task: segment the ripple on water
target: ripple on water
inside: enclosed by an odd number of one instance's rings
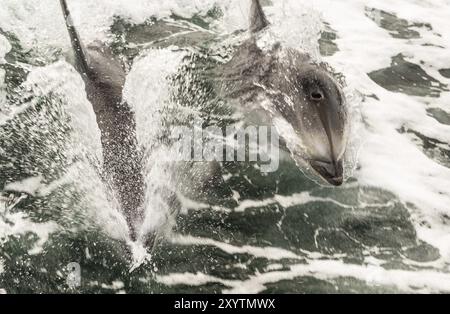
[[[395,92],[403,93],[408,95],[426,97],[424,96],[435,97],[439,97],[441,93],[448,90],[447,86],[429,75],[422,69],[420,65],[408,62],[402,54],[398,54],[392,58],[391,66],[386,68],[368,73],[369,77],[379,85],[390,91]]]
[[[377,25],[386,30],[387,30],[392,37],[400,39],[416,39],[421,37],[420,32],[416,29],[423,29],[428,31],[432,31],[432,26],[428,23],[418,23],[416,22],[412,23],[404,19],[398,18],[395,14],[374,8],[370,8],[366,7],[366,16],[373,20]]]

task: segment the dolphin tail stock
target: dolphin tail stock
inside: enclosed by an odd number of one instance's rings
[[[250,0],[252,1],[251,5],[250,14],[250,29],[251,33],[256,33],[267,27],[270,24],[263,10],[261,5],[260,0]]]
[[[86,75],[89,74],[89,64],[88,55],[86,50],[74,25],[71,16],[66,0],[60,0],[60,4],[62,9],[65,20],[66,25],[71,41],[72,47],[74,51],[77,70],[81,73]]]

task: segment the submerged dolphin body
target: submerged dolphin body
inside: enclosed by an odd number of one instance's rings
[[[122,65],[113,55],[107,47],[97,44],[87,47],[83,46],[77,31],[72,22],[66,0],[60,0],[75,56],[75,68],[83,78],[88,99],[92,104],[101,133],[104,161],[104,173],[111,181],[127,221],[132,239],[136,240],[136,226],[142,222],[143,216],[144,181],[141,167],[141,163],[136,136],[136,126],[134,114],[128,106],[122,102],[122,93],[125,82],[125,72]]]
[[[226,96],[237,100],[241,103],[257,102],[260,96],[270,100],[274,115],[282,118],[289,123],[302,143],[301,151],[291,151],[295,158],[305,160],[325,181],[336,186],[343,184],[343,156],[345,152],[347,143],[348,123],[344,92],[325,66],[313,62],[309,56],[296,50],[283,48],[278,42],[266,51],[258,47],[257,40],[258,33],[269,27],[269,23],[258,0],[252,0],[250,20],[250,30],[252,34],[252,38],[243,43],[237,50],[230,61],[223,65],[219,72],[223,75],[222,89]]]

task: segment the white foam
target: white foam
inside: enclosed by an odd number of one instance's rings
[[[11,49],[12,48],[9,42],[4,36],[0,34],[0,64],[5,63],[6,61],[4,58],[5,56]],[[0,80],[0,81],[4,81],[2,80]]]
[[[291,266],[289,271],[284,271],[270,272],[253,276],[249,279],[236,285],[230,289],[223,291],[226,293],[258,293],[264,291],[267,283],[275,283],[284,280],[289,280],[296,277],[312,276],[318,279],[327,280],[331,280],[346,277],[352,277],[361,280],[370,285],[380,285],[388,287],[394,287],[407,292],[420,292],[424,293],[437,292],[446,292],[450,291],[450,275],[432,271],[425,270],[421,271],[387,270],[381,267],[346,264],[339,261],[322,261],[316,260],[306,264],[300,264]]]
[[[254,208],[262,208],[274,204],[278,204],[285,208],[302,205],[315,202],[328,203],[332,203],[344,208],[353,208],[353,206],[342,203],[328,197],[320,197],[312,196],[310,192],[303,192],[299,193],[295,193],[291,195],[275,195],[274,197],[263,199],[245,199],[239,202],[238,206],[231,208],[203,203],[192,200],[178,193],[178,197],[186,213],[187,210],[200,210],[209,209],[222,212],[245,212],[246,210],[250,210]],[[376,204],[379,206],[383,206],[387,204]],[[364,206],[370,205],[368,204]]]
[[[420,293],[433,293],[446,292],[450,291],[450,275],[433,271],[423,270],[416,271],[396,270],[387,270],[381,267],[350,264],[345,264],[340,261],[320,260],[316,260],[303,264],[298,264],[290,266],[288,271],[272,271],[255,274],[248,279],[243,281],[237,280],[227,280],[208,275],[198,272],[194,274],[190,273],[176,273],[163,276],[157,276],[157,281],[169,286],[182,285],[198,286],[210,283],[220,283],[228,287],[222,291],[223,293],[240,294],[254,294],[263,292],[269,284],[300,277],[310,276],[318,279],[327,281],[348,278],[354,278],[362,281],[369,285],[373,286],[398,289],[403,292]]]
[[[6,91],[4,90],[5,84],[5,74],[6,74],[5,70],[1,69],[0,70],[0,125],[5,118],[3,113],[2,112],[2,108],[4,108],[6,103]],[[0,65],[6,62],[4,58],[7,53],[11,50],[11,46],[9,42],[4,36],[0,34]],[[0,155],[2,152],[0,148],[0,150]]]
[[[34,196],[41,186],[42,176],[38,176],[36,177],[32,177],[25,179],[21,181],[13,182],[6,184],[4,190],[21,193],[26,193]]]
[[[88,43],[98,40],[108,41],[109,29],[116,15],[136,23],[144,23],[149,17],[165,18],[169,17],[174,13],[180,16],[189,17],[196,13],[203,15],[216,4],[220,8],[234,7],[240,1],[234,0],[219,1],[215,0],[182,0],[160,1],[134,0],[132,6],[128,0],[101,0],[95,1],[83,0],[67,1],[74,22],[84,42]],[[15,0],[3,0],[0,9],[0,28],[6,31],[12,31],[26,48],[62,48],[66,51],[70,51],[70,43],[61,10],[59,1],[47,0],[36,1],[30,0],[23,0],[19,2]],[[239,20],[245,19],[244,15]]]
[[[291,251],[273,247],[269,247],[241,246],[235,246],[224,242],[216,241],[212,239],[196,237],[188,236],[173,236],[171,239],[172,242],[181,245],[197,245],[214,246],[229,254],[249,254],[256,257],[262,257],[273,260],[290,259],[297,259],[302,258]]]
[[[41,253],[43,249],[43,246],[47,241],[50,234],[58,230],[58,226],[55,222],[37,223],[33,222],[27,215],[21,212],[15,213],[6,213],[4,217],[0,217],[0,243],[4,242],[9,236],[25,235],[30,232],[37,235],[38,239],[32,248],[27,252],[32,255]]]
[[[157,281],[168,286],[183,285],[195,286],[199,286],[204,285],[210,283],[221,283],[227,286],[236,286],[236,281],[231,280],[227,280],[197,272],[196,274],[190,273],[176,273],[164,276],[156,276]]]

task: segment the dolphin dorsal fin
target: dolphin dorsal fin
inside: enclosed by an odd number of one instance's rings
[[[267,19],[265,15],[259,0],[252,0],[250,12],[250,29],[251,33],[256,33],[267,27],[270,24]]]
[[[89,75],[89,63],[88,56],[87,52],[73,23],[70,12],[67,5],[66,0],[60,0],[61,7],[63,12],[66,24],[70,37],[75,56],[75,60],[77,69],[81,74]]]

